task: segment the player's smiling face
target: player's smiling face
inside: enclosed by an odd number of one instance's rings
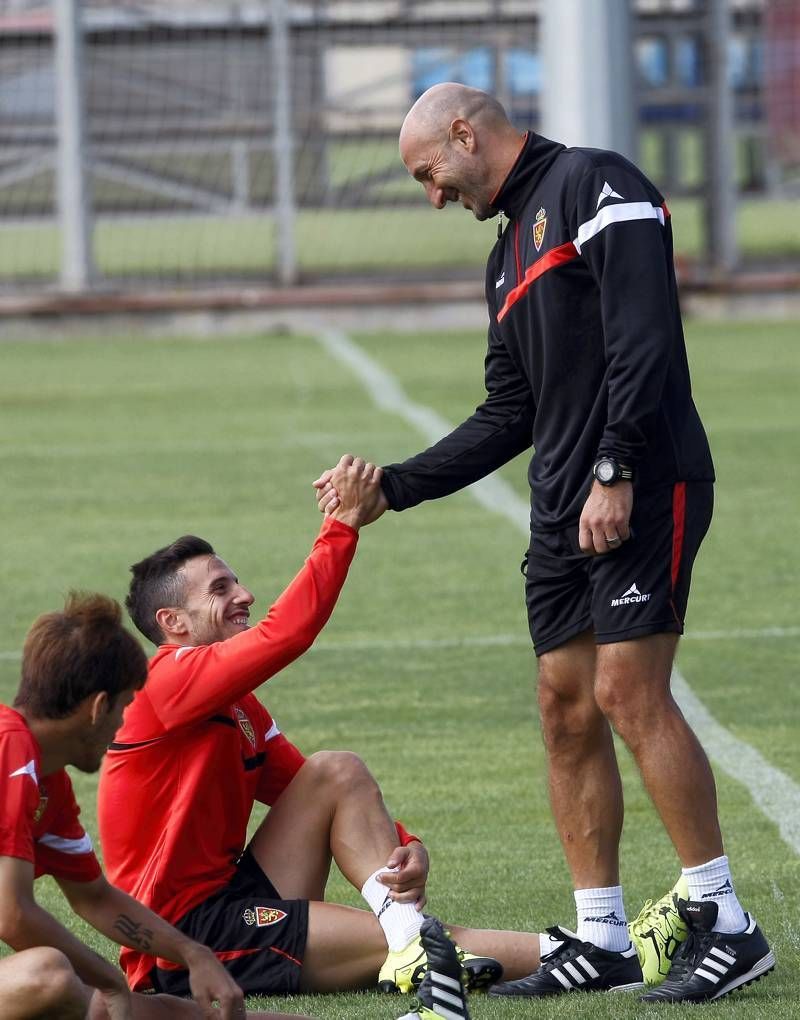
[[[255,600],[253,594],[239,583],[238,578],[223,560],[214,555],[195,557],[187,561],[181,569],[184,587],[183,605],[179,612],[183,624],[187,629],[187,643],[194,645],[207,644],[227,639],[249,628],[250,608]]]

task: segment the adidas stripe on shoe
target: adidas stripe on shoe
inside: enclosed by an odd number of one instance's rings
[[[576,934],[559,926],[546,929],[552,938],[559,940],[559,945],[550,953],[544,956],[537,971],[527,977],[493,986],[488,992],[492,996],[537,997],[551,996],[576,991],[625,991],[643,988],[642,973],[636,950],[632,945],[624,952],[610,952],[580,940]]]
[[[436,918],[426,918],[419,936],[428,958],[429,968],[417,992],[417,998],[411,1011],[398,1020],[422,1020],[439,1017],[449,1020],[470,1020],[462,979],[462,966],[455,946],[447,936],[441,923]]]
[[[703,1002],[718,999],[761,978],[775,967],[775,957],[754,919],[745,913],[747,928],[741,933],[716,932],[712,929],[717,920],[718,906],[714,901],[698,902],[680,900],[678,906],[682,917],[688,926],[689,936],[675,955],[669,978],[641,998],[645,1002]]]

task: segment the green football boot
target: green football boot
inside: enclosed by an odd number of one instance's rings
[[[408,994],[417,990],[428,968],[428,961],[421,936],[417,936],[401,951],[390,951],[379,973],[378,986],[382,992]],[[475,955],[456,945],[455,950],[461,969],[461,982],[471,992],[487,990],[489,986],[502,979],[503,967],[496,959]],[[445,937],[450,938],[450,933],[445,930]]]
[[[685,879],[682,875],[672,890],[656,901],[647,900],[640,913],[629,925],[630,938],[637,950],[645,984],[651,987],[662,983],[669,974],[675,954],[688,935],[688,927],[678,911],[678,900],[688,900],[688,888]]]

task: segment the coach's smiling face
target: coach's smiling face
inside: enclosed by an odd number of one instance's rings
[[[159,610],[156,617],[167,643],[195,646],[225,640],[249,628],[249,612],[254,600],[252,593],[239,583],[238,578],[223,560],[214,555],[193,557],[184,564],[179,575],[182,585],[182,605]]]
[[[406,122],[400,137],[400,155],[408,171],[423,187],[429,202],[437,209],[442,209],[450,202],[458,202],[479,220],[484,220],[497,214],[490,201],[495,189],[488,180],[487,170],[474,128],[466,119],[456,117],[445,135],[430,130],[413,119]]]

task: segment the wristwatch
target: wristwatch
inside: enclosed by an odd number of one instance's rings
[[[594,477],[602,486],[611,486],[620,480],[632,481],[634,472],[632,467],[623,464],[614,458],[609,456],[603,456],[594,463],[592,471]]]

